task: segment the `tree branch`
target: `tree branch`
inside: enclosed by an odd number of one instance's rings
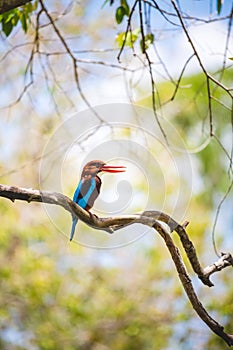
[[[14,9],[18,7],[26,4],[27,3],[33,1],[31,0],[0,0],[0,14],[2,14],[10,10]]]
[[[188,298],[199,317],[206,323],[209,328],[226,342],[229,346],[233,346],[233,335],[225,333],[223,327],[210,316],[197,297],[190,278],[184,264],[179,250],[174,243],[170,232],[175,231],[179,236],[186,253],[194,271],[205,285],[210,286],[214,286],[208,278],[214,273],[220,271],[226,267],[233,266],[233,259],[230,253],[222,254],[221,258],[213,264],[203,269],[200,264],[194,247],[187,234],[185,229],[189,222],[186,222],[182,225],[179,224],[167,214],[157,211],[146,211],[140,214],[129,215],[125,216],[100,218],[93,215],[84,210],[66,196],[60,193],[15,187],[15,186],[0,185],[0,197],[4,197],[9,199],[14,202],[16,200],[22,200],[30,203],[31,201],[40,202],[62,206],[66,210],[77,217],[88,225],[96,229],[103,230],[109,233],[113,233],[122,228],[135,223],[140,223],[146,225],[155,229],[164,240],[173,260],[181,282]],[[167,229],[162,226],[161,221],[167,225]]]
[[[51,24],[53,30],[56,34],[65,50],[72,62],[73,72],[76,85],[78,91],[82,99],[86,105],[92,112],[100,121],[100,122],[104,122],[100,115],[97,113],[95,109],[91,104],[84,93],[81,86],[79,74],[78,69],[78,62],[72,50],[69,46],[67,42],[61,33],[59,29],[48,10],[44,3],[44,0],[39,0],[42,12],[45,14],[48,19],[50,24]]]
[[[190,301],[194,309],[202,320],[205,322],[212,331],[223,339],[229,346],[233,346],[233,335],[224,332],[224,327],[214,320],[207,312],[199,300],[196,294],[191,281],[181,257],[180,253],[177,247],[175,246],[169,233],[164,230],[159,223],[155,223],[154,227],[156,230],[163,238],[171,255],[179,276],[179,278]]]

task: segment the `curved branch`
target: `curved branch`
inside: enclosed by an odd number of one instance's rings
[[[195,249],[187,234],[185,229],[189,222],[184,222],[183,226],[179,224],[167,214],[157,211],[148,211],[138,214],[124,216],[100,218],[93,215],[84,210],[66,196],[60,193],[15,187],[15,186],[0,185],[0,197],[4,197],[9,199],[14,202],[16,200],[23,200],[29,203],[32,201],[58,205],[77,217],[88,225],[96,229],[103,230],[109,233],[113,233],[119,229],[135,223],[140,223],[146,225],[155,229],[164,240],[174,262],[180,280],[192,306],[199,316],[207,325],[210,329],[224,340],[229,346],[233,346],[233,335],[225,333],[223,327],[210,316],[197,297],[190,278],[184,264],[179,250],[174,243],[170,232],[176,231],[180,238],[182,244],[193,268],[203,283],[209,286],[213,285],[209,279],[210,275],[221,270],[226,267],[233,266],[233,257],[228,253],[222,255],[219,261],[203,269],[198,260]],[[167,228],[164,227],[160,222],[166,223]]]
[[[179,275],[179,278],[190,301],[194,309],[203,321],[208,325],[210,329],[224,340],[229,346],[233,346],[233,335],[225,333],[224,328],[211,317],[201,303],[198,298],[196,294],[184,264],[181,257],[180,253],[178,249],[173,242],[171,236],[163,229],[159,223],[157,223],[153,226],[156,230],[163,238],[171,255],[176,268]]]

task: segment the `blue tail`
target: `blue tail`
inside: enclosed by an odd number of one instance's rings
[[[78,220],[75,218],[73,218],[72,225],[72,227],[70,235],[70,241],[72,241],[75,231],[75,228]]]

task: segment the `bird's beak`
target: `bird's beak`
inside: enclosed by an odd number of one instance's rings
[[[124,166],[120,166],[108,165],[106,164],[102,166],[100,170],[101,171],[112,173],[117,173],[124,172],[126,171],[126,167]]]

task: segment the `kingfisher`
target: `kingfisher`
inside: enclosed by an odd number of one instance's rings
[[[73,196],[73,201],[81,207],[87,211],[88,211],[93,207],[94,203],[100,192],[102,182],[100,178],[97,174],[101,172],[118,173],[125,171],[126,167],[122,166],[112,165],[108,165],[104,162],[100,160],[92,160],[85,165],[83,169],[81,174],[81,178]],[[72,241],[75,232],[75,228],[78,220],[77,217],[73,216],[72,221],[72,227],[70,235],[70,241]]]

